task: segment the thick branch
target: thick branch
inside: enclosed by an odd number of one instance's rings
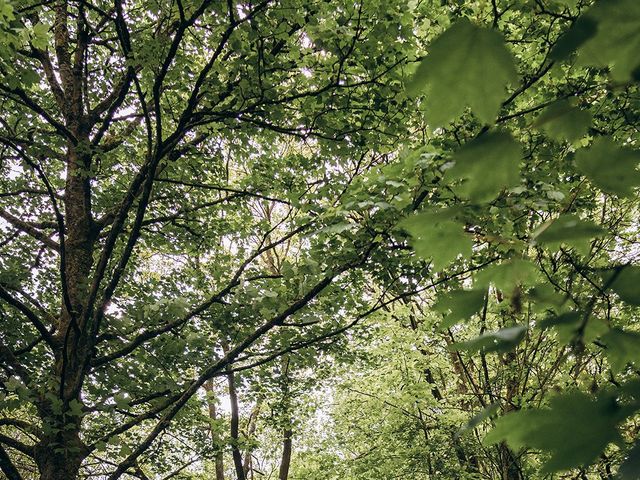
[[[46,235],[33,224],[22,220],[16,217],[3,209],[0,209],[0,217],[24,233],[41,242],[49,248],[55,251],[59,251],[60,248],[59,244]],[[45,225],[49,228],[48,221]],[[40,223],[35,225],[41,225]]]
[[[0,444],[0,470],[6,475],[8,480],[23,480],[20,474],[14,465],[4,448]]]
[[[38,331],[42,337],[47,343],[48,345],[53,347],[55,344],[53,337],[47,328],[37,315],[26,305],[18,299],[14,297],[0,284],[0,297],[30,320],[30,321]]]

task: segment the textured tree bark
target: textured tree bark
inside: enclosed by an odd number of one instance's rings
[[[283,447],[281,461],[279,471],[279,480],[287,480],[288,478],[291,461],[292,451],[292,429],[289,427],[284,430],[283,441]]]
[[[93,254],[97,237],[92,216],[90,173],[92,158],[88,147],[90,126],[84,114],[85,107],[82,92],[84,81],[84,53],[86,46],[86,27],[80,20],[76,26],[75,38],[71,39],[68,27],[68,3],[63,0],[56,5],[53,29],[56,56],[61,83],[61,108],[67,129],[74,138],[67,139],[66,154],[66,178],[64,196],[64,230],[60,232],[61,278],[62,296],[57,328],[52,342],[55,360],[52,373],[56,381],[49,391],[39,399],[38,409],[42,422],[50,427],[47,431],[55,432],[43,437],[35,448],[34,456],[42,480],[71,480],[77,478],[82,463],[88,452],[80,437],[81,417],[70,405],[72,401],[81,404],[80,393],[86,373],[85,369],[90,347],[84,321],[88,301],[88,291],[93,261]]]

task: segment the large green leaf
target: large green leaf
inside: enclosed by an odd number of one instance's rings
[[[471,290],[456,290],[439,296],[438,301],[431,307],[436,311],[447,315],[446,316],[440,326],[440,329],[445,329],[462,320],[466,320],[475,314],[479,312],[483,305],[486,293],[485,289],[475,289]]]
[[[587,12],[586,17],[595,20],[597,24],[597,29],[594,35],[586,40],[578,49],[577,66],[590,66],[605,67],[610,66],[612,77],[618,81],[628,81],[632,78],[640,79],[640,26],[640,2],[636,0],[601,0]]]
[[[580,251],[588,251],[592,239],[605,233],[604,229],[595,223],[588,220],[583,220],[571,214],[564,214],[555,219],[546,222],[539,227],[533,232],[532,237],[538,243],[553,248],[557,248],[563,244],[574,247]]]
[[[498,131],[485,134],[468,143],[453,155],[452,159],[456,164],[445,173],[445,179],[452,180],[462,180],[462,183],[454,188],[456,194],[475,203],[480,203],[493,200],[505,188],[515,186],[520,183],[519,164],[522,154],[520,145],[507,133],[503,131]]]
[[[512,350],[523,340],[527,330],[526,326],[519,325],[512,327],[504,328],[496,331],[488,332],[470,340],[454,343],[451,347],[453,350],[475,352],[482,351],[486,353],[495,352],[504,352]]]
[[[605,283],[610,288],[624,301],[631,305],[640,306],[640,266],[624,266],[617,270],[614,269],[605,271],[602,276]]]
[[[427,90],[426,113],[428,122],[433,126],[443,125],[460,115],[468,105],[481,121],[487,124],[492,124],[496,118],[508,84],[516,82],[517,76],[512,55],[506,47],[503,38],[497,31],[477,26],[466,19],[462,19],[449,28],[432,43],[427,56],[420,65],[410,86],[411,91]]]
[[[620,439],[617,425],[624,417],[626,412],[617,405],[613,394],[604,393],[594,398],[580,392],[574,392],[552,398],[548,408],[524,410],[508,414],[498,419],[495,428],[487,434],[484,440],[485,445],[506,441],[509,446],[516,450],[526,447],[542,450],[550,456],[543,468],[544,472],[551,472],[590,464],[598,457],[607,445]]]
[[[470,257],[472,253],[472,237],[464,232],[464,225],[450,218],[451,213],[447,210],[433,212],[425,212],[409,217],[402,222],[402,226],[412,235],[412,245],[416,254],[425,259],[431,259],[433,267],[437,269],[442,269],[459,256]]]
[[[590,148],[579,150],[576,155],[576,165],[579,171],[589,178],[593,184],[608,193],[624,196],[630,196],[634,194],[632,188],[640,185],[640,173],[637,169],[640,159],[640,152],[627,147],[620,147],[611,139],[607,137],[601,137],[595,141]]]
[[[469,421],[459,429],[455,436],[459,437],[462,435],[475,428],[483,422],[497,413],[499,412],[500,406],[498,402],[495,402],[488,405],[479,412],[469,419]]]
[[[531,286],[538,283],[539,276],[539,272],[536,266],[529,261],[521,259],[512,259],[499,264],[494,264],[487,267],[477,273],[475,277],[474,282],[477,287],[486,287],[493,283],[499,289],[505,292],[509,292],[518,286]]]
[[[597,318],[589,318],[586,324],[582,327],[584,320],[584,315],[582,312],[573,311],[566,312],[556,316],[550,316],[539,322],[538,326],[543,329],[553,327],[558,337],[558,341],[562,344],[568,344],[576,341],[580,337],[581,342],[589,343],[606,333],[609,330],[605,322]]]
[[[614,373],[620,372],[627,364],[632,363],[640,367],[640,333],[626,331],[616,328],[614,328],[601,337],[601,340],[606,346],[605,354]]]
[[[637,441],[631,450],[629,451],[625,460],[620,467],[618,472],[619,480],[637,480],[640,476],[640,441]]]
[[[569,30],[560,37],[550,54],[550,58],[554,60],[563,60],[567,58],[573,53],[590,38],[594,36],[597,30],[597,22],[593,19],[583,15],[576,20]]]
[[[566,100],[560,100],[548,106],[537,118],[534,124],[537,128],[541,129],[546,135],[555,140],[566,140],[572,142],[582,137],[587,131],[591,124],[592,118],[591,114],[587,111],[573,106]]]

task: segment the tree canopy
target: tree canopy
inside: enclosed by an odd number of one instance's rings
[[[9,480],[99,478],[182,479],[438,479],[640,478],[640,448],[636,443],[640,408],[639,245],[640,5],[636,0],[411,0],[214,2],[210,0],[0,1],[0,470]]]

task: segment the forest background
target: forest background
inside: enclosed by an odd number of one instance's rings
[[[363,0],[359,1],[65,0],[0,0],[0,471],[9,480],[73,480],[77,478],[346,480],[433,479],[640,479],[640,377],[640,285],[638,208],[640,95],[640,3],[636,0]]]

